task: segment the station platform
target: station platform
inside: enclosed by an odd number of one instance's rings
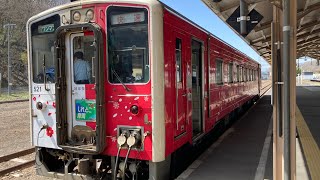
[[[197,180],[269,180],[273,179],[273,152],[272,129],[272,117],[271,90],[269,90],[253,107],[234,124],[196,160],[176,179]],[[297,87],[297,103],[298,107],[296,112],[297,128],[298,135],[296,141],[296,180],[320,179],[320,155],[319,151],[320,137],[320,87]]]

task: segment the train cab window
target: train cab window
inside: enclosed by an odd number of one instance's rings
[[[216,84],[223,84],[223,68],[222,70],[223,66],[223,62],[220,60],[216,60]]]
[[[240,69],[239,65],[236,66],[237,72],[237,82],[240,82]]]
[[[148,24],[148,11],[144,8],[122,7],[114,6],[107,9],[107,26],[108,32],[107,31],[108,42],[108,68],[109,74],[108,78],[111,83],[147,83],[149,80],[150,69],[149,65]]]
[[[181,60],[182,56],[181,55],[181,39],[176,39],[176,47],[175,51],[176,65],[176,78],[177,82],[181,82],[182,80],[182,70],[181,66],[182,68]]]
[[[228,68],[228,81],[229,83],[233,83],[233,63],[229,63]]]
[[[55,48],[54,44],[55,38],[54,31],[59,27],[60,23],[60,15],[55,15],[46,19],[35,23],[31,25],[31,29],[32,53],[32,78],[34,83],[55,83],[54,52]]]

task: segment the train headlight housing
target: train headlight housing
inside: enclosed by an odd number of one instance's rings
[[[73,20],[79,22],[81,19],[81,15],[79,11],[77,11],[73,13]]]
[[[40,101],[36,103],[36,108],[39,110],[44,110],[46,108],[46,104],[44,102],[40,102]]]
[[[139,107],[136,105],[132,105],[130,108],[130,112],[134,115],[138,115],[139,113]]]
[[[93,20],[94,16],[94,14],[93,10],[89,9],[86,13],[86,20],[89,21]]]

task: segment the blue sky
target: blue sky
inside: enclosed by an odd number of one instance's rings
[[[162,2],[199,25],[218,37],[249,56],[259,62],[263,67],[265,69],[269,68],[269,64],[262,58],[236,34],[218,17],[202,2],[199,0],[159,0]]]

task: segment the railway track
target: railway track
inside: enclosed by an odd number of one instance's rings
[[[259,96],[263,96],[272,86],[272,84],[271,80],[262,80],[261,83],[261,92],[260,90],[261,95]]]
[[[0,170],[0,177],[5,175],[9,173],[14,171],[19,170],[32,166],[35,162],[35,160],[31,160],[25,161],[24,160],[20,162],[14,161],[18,163],[17,164],[13,166],[11,166],[7,168]],[[3,156],[0,156],[0,164],[5,163],[19,157],[25,156],[31,154],[35,152],[35,148],[30,148],[18,152]]]

